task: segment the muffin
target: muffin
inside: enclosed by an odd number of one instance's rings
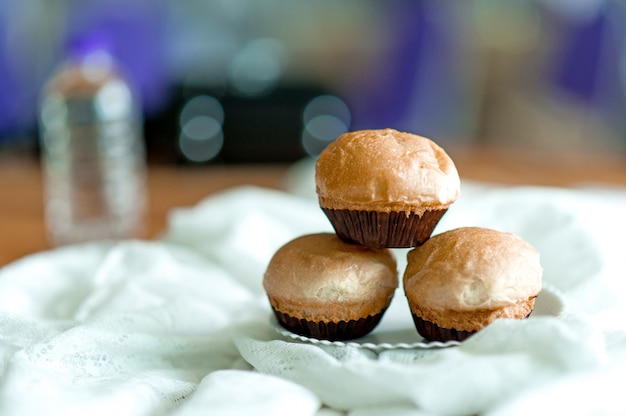
[[[542,270],[539,254],[530,244],[517,235],[479,227],[463,227],[435,235],[422,245],[408,252],[406,269],[403,278],[403,286],[417,331],[427,340],[434,341],[463,340],[500,318],[519,319],[529,317],[534,307],[535,299],[542,289]]]
[[[376,327],[390,303],[399,282],[395,256],[390,250],[367,247],[344,242],[331,232],[300,236],[279,248],[270,261],[264,275],[263,284],[272,309],[280,325],[292,332],[309,337],[330,340],[347,340],[364,336]]]
[[[316,163],[315,176],[316,190],[320,206],[330,221],[339,237],[347,241],[374,247],[412,247],[420,245],[429,238],[437,224],[449,207],[458,197],[460,189],[459,175],[453,162],[441,147],[427,138],[390,129],[377,130],[365,130],[346,133],[340,136],[321,153]]]

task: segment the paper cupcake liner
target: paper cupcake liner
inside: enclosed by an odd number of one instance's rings
[[[333,322],[313,321],[296,318],[272,308],[275,315],[280,325],[284,328],[291,332],[301,335],[322,340],[339,341],[354,339],[364,336],[373,330],[379,323],[384,313],[384,310],[380,313],[356,320]]]
[[[471,331],[457,330],[453,328],[443,328],[412,313],[413,320],[417,331],[425,340],[430,341],[448,342],[449,341],[463,341],[479,331]],[[521,319],[526,319],[532,314],[532,310],[527,316],[520,318]]]
[[[427,341],[438,341],[442,342],[453,341],[463,341],[472,335],[477,331],[464,331],[451,328],[443,328],[429,321],[423,319],[412,313],[413,320],[418,333]]]
[[[338,210],[322,208],[332,225],[338,237],[345,241],[362,245],[381,248],[406,248],[419,246],[429,239],[433,231],[447,209],[426,211],[420,216],[411,212],[408,216],[405,212],[385,212],[350,210]]]

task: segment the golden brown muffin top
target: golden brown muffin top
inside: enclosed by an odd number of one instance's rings
[[[389,303],[398,284],[398,275],[395,258],[391,250],[372,248],[343,242],[334,234],[326,233],[301,236],[289,242],[276,251],[270,262],[264,275],[263,284],[273,307],[294,317],[319,319],[329,321],[356,319],[381,312]]]
[[[317,161],[315,174],[316,190],[322,207],[334,209],[342,209],[415,212],[420,214],[427,209],[439,209],[446,208],[457,199],[460,191],[460,179],[454,163],[441,147],[429,139],[415,134],[400,132],[392,129],[364,130],[346,133],[340,136],[321,153]]]
[[[421,246],[410,251],[407,256],[407,266],[402,280],[408,301],[423,308],[439,310],[471,310],[501,308],[537,295],[541,291],[543,270],[540,264],[540,255],[529,243],[515,234],[477,227],[462,227],[433,236]]]

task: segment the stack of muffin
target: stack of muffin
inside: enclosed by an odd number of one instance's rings
[[[403,277],[403,287],[417,332],[428,341],[462,340],[499,318],[525,318],[532,312],[536,297],[541,290],[542,271],[538,252],[519,236],[485,228],[464,227],[432,236],[435,227],[460,194],[460,179],[454,163],[442,148],[427,138],[390,129],[355,131],[342,135],[324,150],[316,162],[315,181],[320,205],[336,232],[305,235],[288,242],[274,254],[264,275],[263,284],[278,322],[289,331],[309,337],[330,340],[348,340],[364,336],[377,326],[390,303],[398,285],[398,270],[393,248],[410,248]]]

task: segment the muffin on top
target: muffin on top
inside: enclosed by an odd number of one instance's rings
[[[329,219],[339,237],[347,241],[374,247],[412,247],[420,245],[429,238],[437,224],[452,203],[458,198],[460,191],[460,179],[454,163],[444,150],[428,138],[391,129],[354,131],[341,135],[321,153],[316,163],[315,174],[316,190],[320,206]]]

